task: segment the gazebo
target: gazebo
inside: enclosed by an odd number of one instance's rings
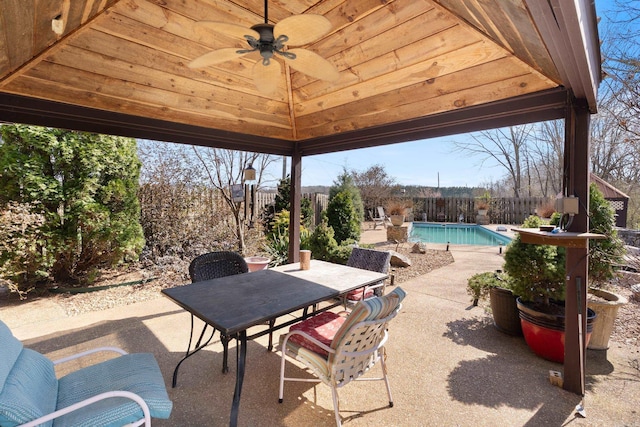
[[[0,120],[141,138],[291,156],[292,200],[290,261],[298,260],[301,167],[304,156],[389,144],[553,119],[564,119],[566,125],[564,195],[577,197],[582,202],[569,231],[587,232],[589,129],[589,115],[596,112],[597,91],[602,73],[594,0],[385,0],[294,0],[269,4],[268,18],[262,0],[58,0],[42,1],[4,0],[0,15]],[[265,20],[275,23],[295,14],[322,14],[331,24],[331,30],[304,47],[333,64],[340,75],[330,83],[297,71],[295,60],[284,62],[275,78],[275,91],[267,96],[257,89],[250,70],[260,57],[256,52],[203,68],[189,68],[189,62],[210,51],[228,48],[247,49],[247,42],[196,23],[203,20],[234,24],[248,28]],[[587,254],[586,244],[568,249],[567,263],[574,275],[567,280],[567,329],[564,388],[584,395],[584,348],[580,344],[580,315],[586,308]]]

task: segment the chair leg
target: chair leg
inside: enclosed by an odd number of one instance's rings
[[[393,401],[391,390],[387,374],[387,370],[386,365],[384,358],[385,359],[384,347],[383,346],[380,356],[380,364],[382,369],[383,377],[386,387],[388,395],[389,401],[389,407],[393,407],[394,406]]]
[[[281,362],[280,376],[279,383],[279,397],[278,401],[279,403],[283,403],[284,382],[285,366],[285,351],[286,351],[283,347],[282,351]]]
[[[337,389],[334,384],[331,386],[332,392],[332,396],[337,427],[341,427],[341,418],[339,412],[339,399]]]

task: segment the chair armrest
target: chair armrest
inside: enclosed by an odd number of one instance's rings
[[[21,425],[20,427],[34,427],[46,422],[67,414],[79,409],[90,405],[99,401],[115,397],[122,397],[130,399],[136,402],[142,409],[144,416],[143,422],[137,422],[132,425],[137,426],[144,424],[150,427],[151,420],[150,411],[148,406],[144,400],[137,394],[127,391],[110,391],[108,392],[102,393],[51,413]]]
[[[108,351],[119,353],[120,355],[124,355],[129,354],[122,349],[115,347],[99,347],[92,349],[86,351],[75,354],[53,361],[54,366],[55,365],[69,361],[99,352]]]
[[[311,342],[330,353],[335,353],[335,349],[333,349],[306,333],[298,330],[294,330],[286,334],[283,340],[282,348],[282,352],[285,352],[287,342],[292,335],[300,335]]]

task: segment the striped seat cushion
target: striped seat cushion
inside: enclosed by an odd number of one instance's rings
[[[348,333],[351,328],[356,324],[362,322],[386,317],[394,311],[407,294],[398,286],[394,291],[384,296],[363,300],[359,302],[350,313],[334,336],[330,346],[334,350],[340,345],[341,341]],[[333,353],[329,357],[329,363],[332,363]]]
[[[297,330],[306,333],[326,345],[330,347],[333,338],[344,322],[346,318],[330,311],[326,311],[315,316],[309,318],[299,323],[292,325],[289,330],[292,331]],[[328,357],[328,352],[300,335],[292,335],[289,339],[289,341],[306,348],[325,357]]]
[[[351,301],[359,301],[363,299],[370,298],[374,296],[374,290],[367,287],[368,288],[362,288],[353,290],[347,293],[346,298]]]

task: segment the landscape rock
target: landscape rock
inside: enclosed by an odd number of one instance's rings
[[[425,254],[426,252],[426,244],[421,242],[419,242],[414,244],[411,251],[412,253],[416,253]]]
[[[412,263],[410,258],[405,255],[392,250],[388,252],[392,253],[391,254],[391,258],[390,263],[392,267],[407,267],[411,266]]]

